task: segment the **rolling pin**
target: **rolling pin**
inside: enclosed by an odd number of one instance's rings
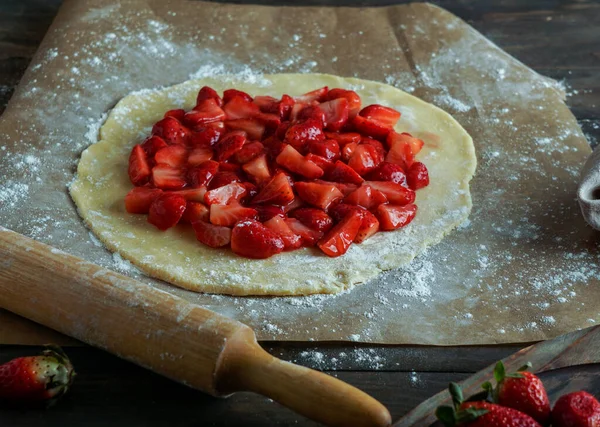
[[[238,391],[250,391],[264,395],[305,416],[329,426],[387,426],[391,424],[390,414],[382,404],[363,392],[326,374],[277,359],[260,347],[251,328],[241,323],[191,303],[183,299],[11,231],[0,226],[0,307],[114,354],[177,381],[215,396],[225,396]]]

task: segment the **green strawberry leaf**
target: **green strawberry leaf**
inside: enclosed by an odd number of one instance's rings
[[[461,389],[459,385],[453,382],[452,381],[449,385],[449,391],[452,398],[453,404],[455,408],[458,408],[460,405],[464,400],[463,394]]]
[[[437,408],[435,414],[436,418],[443,424],[447,427],[454,427],[456,424],[456,414],[454,408],[445,405]]]
[[[506,376],[506,373],[504,365],[500,360],[496,365],[494,369],[494,377],[497,383],[501,383]]]
[[[484,415],[490,411],[487,409],[482,409],[470,407],[464,410],[457,412],[456,416],[456,420],[458,424],[467,423],[471,422]]]
[[[532,366],[531,362],[528,361],[525,365],[522,366],[516,371],[520,372],[527,371],[527,370],[532,368]]]

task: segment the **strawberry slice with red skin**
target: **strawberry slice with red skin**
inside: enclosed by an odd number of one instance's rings
[[[151,172],[148,156],[140,144],[134,146],[130,155],[129,159],[128,174],[131,182],[136,186],[141,186],[146,184],[150,178]]]
[[[309,120],[315,120],[321,124],[321,128],[323,128],[325,124],[325,112],[321,109],[319,105],[308,105],[301,110],[296,116],[295,120],[301,122]]]
[[[216,204],[227,205],[233,203],[239,204],[239,202],[248,192],[246,187],[242,184],[237,182],[234,182],[227,185],[206,192],[204,199],[205,204],[209,206]]]
[[[429,176],[428,171],[426,167],[423,163],[419,162],[414,162],[411,166],[408,171],[406,178],[408,185],[411,189],[416,191],[429,185]]]
[[[215,99],[209,98],[202,101],[195,106],[194,109],[185,114],[183,121],[186,125],[195,130],[205,126],[210,123],[223,121],[226,117],[224,110],[220,107]]]
[[[319,141],[313,141],[309,142],[307,146],[309,152],[324,158],[328,160],[333,161],[340,159],[340,149],[339,145],[336,140],[330,139]]]
[[[230,162],[228,161],[224,161],[220,163],[219,164],[219,170],[222,171],[234,172],[236,175],[240,175],[241,170],[241,166],[239,164]]]
[[[241,119],[253,118],[260,114],[261,114],[260,108],[255,104],[251,100],[249,101],[240,96],[235,96],[230,100],[225,103],[223,110],[228,121],[232,120]]]
[[[338,182],[348,183],[360,185],[364,180],[356,171],[349,166],[339,160],[335,162],[334,167],[328,174],[327,177],[328,180]]]
[[[160,230],[164,231],[174,226],[179,222],[185,211],[187,202],[184,198],[178,195],[168,193],[164,193],[155,199],[152,203],[149,210],[148,221]]]
[[[254,220],[239,221],[232,230],[231,243],[231,247],[234,253],[245,257],[259,259],[268,258],[282,252],[286,246],[279,235],[259,222]]]
[[[379,122],[375,120],[364,117],[359,114],[353,118],[352,123],[354,127],[360,134],[377,139],[384,140],[388,136],[392,129]]]
[[[378,154],[380,160],[379,161],[380,163],[384,159],[386,154],[386,150],[382,143],[379,141],[369,137],[362,137],[361,140],[361,144],[366,145],[372,146],[376,151]]]
[[[292,201],[282,206],[284,213],[289,215],[289,214],[295,210],[306,206],[303,200],[298,197],[295,197]]]
[[[193,147],[211,147],[219,141],[224,132],[224,128],[222,128],[215,126],[208,126],[198,129],[197,131],[193,131],[189,139],[189,145]],[[222,122],[216,122],[212,124],[222,124]]]
[[[294,123],[298,121],[298,116],[302,110],[308,106],[309,104],[301,102],[295,102],[290,111],[289,118],[289,122],[290,120],[293,124]]]
[[[185,211],[180,221],[181,222],[193,223],[199,221],[209,221],[209,210],[206,206],[199,202],[187,201]]]
[[[386,127],[393,128],[397,123],[400,118],[401,113],[391,108],[387,107],[377,104],[372,104],[362,109],[359,113],[359,115],[366,118],[380,123]]]
[[[349,119],[353,118],[357,115],[361,108],[362,103],[360,96],[356,92],[339,88],[336,88],[329,91],[326,97],[327,100],[332,100],[336,99],[345,98],[348,102],[349,113],[348,114]]]
[[[416,195],[414,191],[394,182],[384,181],[365,181],[365,185],[372,187],[373,189],[381,191],[387,198],[390,203],[397,205],[404,205],[412,203],[415,201]]]
[[[210,190],[224,186],[234,182],[243,182],[239,175],[234,172],[230,171],[224,171],[220,170],[222,171],[217,172],[209,184],[209,188]]]
[[[192,132],[174,117],[165,117],[154,125],[152,129],[152,134],[161,137],[168,145],[179,144],[186,145]]]
[[[253,102],[260,108],[261,112],[266,113],[275,114],[279,112],[278,107],[280,100],[274,97],[270,96],[263,96],[259,95],[254,97]]]
[[[382,162],[378,168],[369,173],[366,177],[368,180],[375,181],[390,181],[401,185],[406,187],[408,185],[406,181],[407,177],[404,171],[400,165],[392,163],[386,162]]]
[[[341,151],[341,157],[344,162],[348,162],[354,153],[359,144],[360,143],[351,142],[343,146],[342,150]]]
[[[299,197],[307,203],[317,207],[325,211],[336,202],[342,199],[343,195],[341,191],[337,189],[334,185],[330,185],[313,182],[296,182],[294,188]]]
[[[283,120],[288,120],[290,116],[291,111],[294,106],[296,101],[292,97],[288,95],[284,94],[282,97],[280,102],[278,106],[278,113],[282,121]],[[271,113],[276,113],[275,111]]]
[[[304,153],[306,145],[311,142],[324,140],[325,136],[322,130],[322,124],[315,120],[311,119],[304,122],[292,124],[286,131],[284,141],[289,144],[301,153]]]
[[[284,209],[282,206],[270,205],[253,205],[252,207],[257,210],[258,214],[257,215],[257,219],[261,222],[265,222],[275,216],[279,216],[283,217],[284,213]]]
[[[235,131],[244,131],[247,135],[249,139],[257,140],[261,140],[265,132],[266,126],[262,123],[256,119],[242,118],[244,119],[226,120],[225,123],[226,127],[230,130]]]
[[[262,112],[254,118],[264,126],[265,126],[265,135],[274,133],[278,128],[281,123],[281,118],[275,114],[263,113]]]
[[[228,103],[236,97],[239,97],[246,101],[251,102],[253,102],[253,98],[248,94],[245,92],[239,90],[233,89],[229,89],[224,91],[223,96],[223,101],[224,103]]]
[[[356,144],[360,143],[363,137],[359,133],[353,132],[338,133],[336,132],[325,132],[326,139],[332,139],[338,142],[339,146],[343,147],[350,143],[356,143]]]
[[[324,233],[328,231],[333,225],[333,220],[327,213],[320,209],[312,208],[299,208],[290,213],[290,216],[297,219],[305,225],[310,228]]]
[[[217,105],[220,107],[223,105],[223,101],[216,91],[210,87],[206,86],[203,86],[199,91],[197,97],[196,103],[197,105],[201,103],[203,101],[207,99],[214,99]]]
[[[228,158],[232,156],[241,149],[247,140],[245,132],[239,131],[233,131],[226,134],[215,146],[215,159],[220,162],[227,160]]]
[[[164,117],[172,117],[176,119],[181,122],[183,119],[185,115],[186,111],[183,109],[174,109],[167,111],[164,115]]]
[[[187,175],[187,179],[190,185],[194,187],[208,186],[213,178],[219,171],[219,163],[215,161],[209,160],[193,168],[188,170]]]
[[[184,188],[187,183],[185,179],[185,174],[183,170],[179,168],[175,168],[165,164],[158,164],[152,168],[152,181],[156,187],[166,190],[176,190]]]
[[[314,182],[320,183],[323,184],[332,185],[342,192],[343,195],[346,196],[358,188],[359,186],[355,184],[341,182],[337,182],[321,180],[315,180]]]
[[[296,102],[306,103],[310,103],[313,101],[323,102],[326,98],[328,93],[328,86],[321,88],[306,93],[300,96],[294,97]]]
[[[415,217],[417,210],[417,205],[411,204],[401,206],[390,204],[382,204],[376,209],[375,214],[379,221],[380,229],[386,231],[396,230],[409,224]]]
[[[141,145],[144,150],[148,155],[149,159],[153,159],[156,153],[163,148],[167,147],[168,145],[161,137],[157,136],[151,136],[144,141]]]
[[[367,210],[362,212],[362,221],[358,231],[354,239],[354,243],[359,243],[359,244],[363,242],[378,232],[380,226],[377,217]]]
[[[398,164],[403,167],[406,172],[413,164],[415,155],[419,152],[424,144],[422,140],[413,137],[407,133],[401,133],[391,132],[386,140],[389,150],[385,160],[388,162]]]
[[[311,153],[309,153],[304,157],[308,160],[312,162],[322,169],[325,174],[326,174],[331,171],[334,167],[334,163],[333,162],[322,157]]]
[[[290,145],[286,145],[280,154],[276,157],[276,162],[290,171],[298,174],[308,179],[313,179],[320,178],[324,174],[323,170],[314,163],[303,156],[295,149]]]
[[[353,211],[346,216],[320,239],[317,245],[328,257],[337,257],[346,253],[356,236],[362,223],[362,216],[358,211]]]
[[[173,191],[169,194],[174,194],[183,197],[186,201],[190,202],[195,202],[204,203],[204,200],[207,190],[208,189],[204,186],[196,188]]]
[[[344,198],[343,203],[360,206],[364,208],[369,210],[374,208],[378,206],[383,203],[387,203],[387,197],[381,192],[377,190],[373,190],[370,186],[366,185],[362,185]]]
[[[129,191],[125,198],[125,208],[128,213],[137,214],[147,214],[153,201],[158,197],[163,194],[163,191],[157,188],[145,187],[135,187]]]
[[[196,221],[191,223],[196,235],[197,240],[206,245],[213,248],[220,248],[229,245],[231,240],[231,229],[228,227],[215,225],[204,221]]]
[[[248,141],[232,158],[239,164],[244,164],[252,160],[265,152],[264,146],[261,142],[257,141]]]
[[[266,204],[285,205],[294,200],[294,193],[288,176],[284,172],[279,172],[262,188],[252,201],[253,204]]]
[[[320,240],[323,235],[323,232],[313,229],[305,225],[297,219],[293,218],[285,218],[284,220],[293,233],[299,235],[302,239],[302,246],[314,246]]]
[[[320,108],[324,113],[324,117],[325,129],[329,131],[339,131],[347,123],[349,114],[349,104],[347,98],[337,98],[320,104]]]
[[[418,138],[412,136],[411,134],[407,133],[402,133],[398,135],[410,146],[412,154],[415,156],[420,152],[424,145],[424,141]],[[399,138],[395,136],[388,136],[388,138],[397,139],[395,138]]]
[[[154,158],[157,164],[165,164],[175,168],[179,168],[183,167],[186,163],[188,158],[188,149],[181,145],[172,145],[166,147],[162,149],[157,152]]]
[[[230,227],[234,226],[238,221],[242,221],[248,219],[254,219],[257,215],[257,210],[237,204],[222,205],[218,204],[214,204],[210,206],[210,222],[215,225]]]
[[[302,239],[300,235],[296,234],[292,231],[284,220],[281,216],[274,216],[266,222],[264,222],[264,226],[275,232],[282,240],[284,244],[284,250],[293,250],[299,248],[302,244]]]
[[[245,173],[252,177],[256,183],[260,185],[271,178],[271,174],[269,170],[267,159],[265,154],[261,154],[250,161],[241,166]]]
[[[213,158],[213,150],[209,147],[200,147],[202,146],[191,149],[187,158],[187,165],[190,167],[198,166]]]
[[[348,162],[348,166],[355,170],[359,175],[364,176],[379,166],[383,159],[377,151],[377,150],[373,145],[359,144],[354,151]]]

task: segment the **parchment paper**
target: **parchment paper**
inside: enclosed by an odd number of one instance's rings
[[[596,323],[600,319],[598,238],[579,215],[575,189],[580,169],[590,150],[575,120],[562,101],[566,94],[558,83],[542,77],[506,54],[462,21],[442,9],[425,4],[365,9],[352,8],[268,7],[217,4],[192,1],[132,0],[123,3],[109,0],[66,0],[0,122],[0,184],[0,223],[9,228],[177,294],[253,326],[261,340],[342,340],[394,344],[484,344],[541,340]],[[341,295],[288,298],[241,298],[193,294],[143,276],[120,258],[105,251],[83,225],[67,193],[80,152],[94,139],[104,113],[130,91],[178,83],[192,77],[239,72],[251,81],[258,72],[322,72],[388,82],[452,113],[474,138],[479,159],[479,169],[472,185],[474,208],[470,220],[406,268],[383,275],[379,279]],[[31,327],[18,330],[13,317],[1,317],[0,340],[32,342]]]

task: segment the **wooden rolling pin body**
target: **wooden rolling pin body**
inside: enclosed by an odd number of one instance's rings
[[[261,393],[308,417],[332,426],[384,426],[392,423],[388,411],[378,402],[361,391],[325,374],[276,359],[264,351],[257,343],[254,333],[249,327],[170,294],[0,227],[0,307],[110,352],[187,385],[217,396],[243,390]]]

